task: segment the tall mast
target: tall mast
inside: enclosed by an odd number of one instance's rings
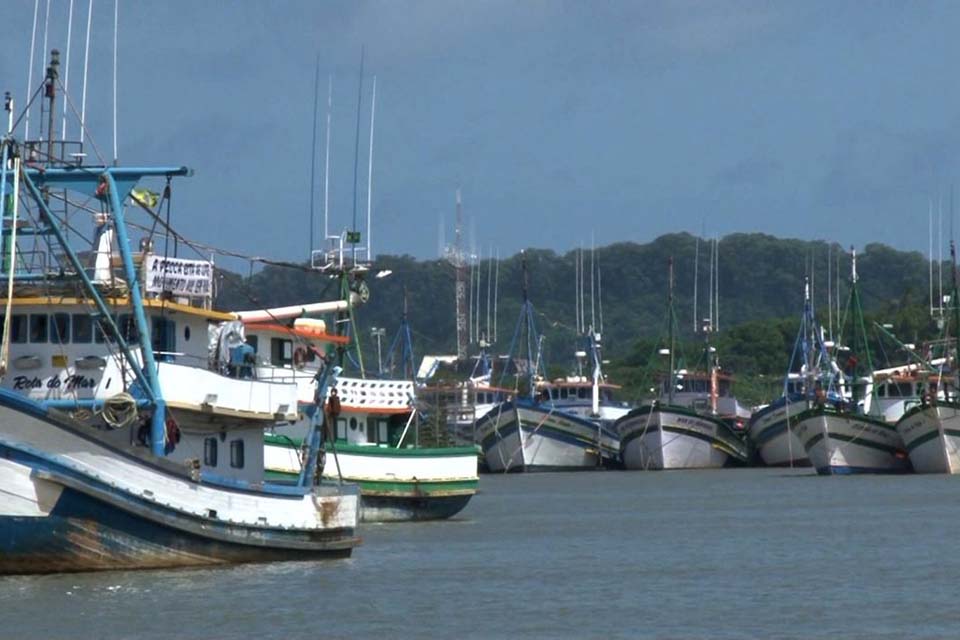
[[[592,234],[591,241],[591,259],[590,263],[591,271],[591,282],[590,286],[591,304],[591,333],[595,331],[596,324],[595,307],[595,246]]]
[[[714,307],[715,313],[714,322],[712,325],[712,329],[719,332],[719,239],[718,237],[714,239],[715,250],[714,255],[714,268],[716,271],[714,278],[714,292],[715,300]]]
[[[579,252],[575,250],[574,255],[575,277],[575,322],[577,335],[580,335],[581,331],[579,313],[580,315],[579,306],[579,282],[580,278],[579,269]]]
[[[499,251],[497,247],[495,259],[496,260],[494,282],[494,297],[493,320],[493,338],[492,342],[496,342],[498,337],[497,324],[498,298],[499,270],[500,266]]]
[[[373,161],[375,110],[376,108],[376,95],[377,79],[375,74],[373,78],[369,141],[368,185],[368,192],[367,196],[368,200],[366,232],[367,232],[367,260],[372,262],[373,259],[371,241],[372,189],[372,179]]]
[[[455,241],[452,258],[456,273],[456,289],[455,293],[456,301],[457,354],[459,361],[467,358],[468,344],[467,310],[466,289],[466,267],[462,243],[462,225],[463,221],[461,192],[458,186],[456,193],[456,216]]]
[[[64,81],[63,85],[65,94],[69,91],[69,82],[70,60],[72,36],[73,13],[74,5],[74,0],[70,0],[68,12],[68,24],[66,50]],[[63,100],[62,117],[61,139],[65,141],[67,134],[67,100]]]
[[[56,86],[59,78],[59,51],[55,49],[51,51],[51,60],[46,72],[45,91],[45,97],[48,101],[47,140],[47,162],[52,163],[56,159],[54,153],[54,144],[55,136],[54,129]]]
[[[960,390],[960,355],[960,303],[957,299],[958,291],[957,282],[956,250],[954,241],[951,239],[950,245],[951,265],[952,292],[950,300],[953,318],[955,349],[953,369],[957,371],[957,389]]]
[[[326,138],[324,188],[324,236],[323,240],[325,244],[329,236],[329,194],[330,160],[331,124],[332,102],[332,73],[328,77],[328,94],[326,118]]]
[[[493,248],[490,247],[488,262],[487,296],[486,305],[486,341],[489,343],[491,339],[491,298],[492,286],[493,264]]]
[[[675,339],[673,325],[673,284],[674,280],[673,265],[673,258],[670,257],[668,263],[668,323],[669,346],[668,397],[668,404],[673,405],[675,378],[675,357],[674,353],[675,347]]]
[[[316,162],[317,128],[317,118],[319,102],[319,83],[320,57],[318,53],[316,58],[315,69],[314,98],[312,116],[312,139],[311,152],[310,175],[309,218],[309,226],[308,241],[309,245],[308,254],[312,258],[313,251],[315,247],[315,193],[316,189],[315,184]]]
[[[699,235],[695,239],[695,254],[694,277],[693,300],[693,315],[694,333],[698,333],[700,320],[698,316],[698,272],[699,250]]]
[[[929,293],[930,315],[933,316],[934,309],[933,288],[933,210],[932,199],[929,199],[928,206],[928,277]]]
[[[363,77],[365,48],[361,46],[361,54],[358,89],[357,114],[355,136],[355,150],[354,173],[353,198],[353,213],[351,231],[352,256],[355,263],[356,261],[357,225],[357,201],[358,179],[359,146]]]

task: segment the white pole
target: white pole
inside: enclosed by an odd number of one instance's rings
[[[491,337],[491,299],[492,285],[493,255],[493,247],[489,249],[488,270],[487,294],[486,307],[486,339],[489,344]]]
[[[118,97],[117,84],[118,44],[118,8],[119,0],[114,0],[114,23],[113,46],[113,164],[117,166],[118,156],[117,129],[117,101]]]
[[[80,131],[80,142],[84,142],[85,130],[85,113],[88,67],[90,43],[91,24],[92,14],[93,0],[89,0],[88,5],[88,12],[86,30],[83,71],[81,104]]]
[[[698,312],[698,272],[699,250],[699,235],[695,239],[695,262],[694,277],[693,300],[693,313],[694,333],[698,332],[699,323]]]
[[[939,293],[938,300],[938,311],[941,316],[943,315],[943,283],[942,278],[943,256],[942,227],[942,195],[939,199],[938,206],[939,211],[938,216],[938,243],[939,247],[938,270]]]
[[[371,222],[372,200],[372,177],[373,157],[374,129],[376,98],[376,75],[374,75],[373,80],[372,99],[370,129],[368,172],[368,199],[367,222],[367,260],[372,262],[373,258],[371,250]]]
[[[591,284],[590,288],[591,298],[591,334],[595,331],[597,326],[595,312],[595,245],[593,233],[591,235]]]
[[[46,56],[49,54],[48,47],[48,34],[50,11],[51,0],[47,0],[46,5],[44,27],[43,45],[41,53],[41,60],[47,60]],[[43,140],[43,132],[42,103],[41,105],[41,114],[40,133],[41,131],[40,139]],[[46,133],[47,140],[52,137],[52,132],[48,131]]]
[[[18,223],[19,188],[20,158],[16,157],[13,161],[13,206],[11,226],[10,251],[10,263],[7,286],[7,300],[5,312],[5,318],[11,318],[15,267],[16,263],[16,235]],[[2,338],[2,345],[0,345],[0,375],[4,375],[8,369],[10,329],[13,322],[8,321],[4,323]]]
[[[577,335],[581,333],[579,318],[579,263],[578,254],[575,250],[574,256],[575,270],[575,322]]]
[[[28,79],[26,100],[27,107],[27,111],[25,119],[25,127],[24,136],[25,140],[29,140],[29,127],[31,106],[30,101],[32,97],[32,85],[33,71],[35,56],[35,47],[36,35],[39,7],[39,0],[35,0],[34,16],[33,21],[33,26],[30,49],[30,59],[28,67]]]
[[[829,334],[831,341],[833,338],[833,318],[832,285],[832,243],[828,243],[827,277],[828,293],[827,297],[828,307],[828,322]]]
[[[326,243],[329,237],[329,183],[330,151],[331,129],[332,95],[332,73],[328,77],[328,95],[326,121],[326,137],[324,199],[324,235],[323,242]]]
[[[494,301],[493,324],[493,342],[496,342],[497,338],[497,316],[498,294],[499,272],[500,261],[499,258],[499,247],[496,251],[496,259],[494,287]]]
[[[715,282],[715,330],[719,332],[719,238],[715,238],[715,259],[714,257],[716,271]]]
[[[933,214],[932,197],[928,201],[928,263],[929,271],[928,276],[929,294],[930,312],[931,318],[933,315]]]
[[[709,323],[708,332],[713,330],[714,315],[713,308],[714,274],[714,260],[715,244],[711,239],[710,244],[710,264],[708,300],[709,298],[708,313]]]
[[[602,298],[602,282],[601,277],[602,271],[601,271],[598,258],[597,263],[597,281],[598,295],[599,327],[599,333],[603,335],[603,321]]]
[[[64,93],[68,93],[69,85],[70,61],[72,34],[72,23],[74,4],[74,0],[70,0],[68,14],[68,27],[65,62],[64,87]],[[67,133],[67,100],[63,99],[62,129],[61,140],[65,140]]]

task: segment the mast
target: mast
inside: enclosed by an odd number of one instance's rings
[[[698,316],[698,273],[699,251],[699,235],[695,239],[695,254],[694,277],[693,300],[693,315],[694,333],[698,333],[700,320]]]
[[[354,176],[353,195],[353,214],[351,232],[350,236],[352,247],[352,256],[355,264],[356,260],[357,230],[357,201],[358,179],[359,145],[363,78],[365,48],[361,45],[361,54],[358,89],[357,113],[355,139]]]
[[[324,188],[324,244],[329,237],[329,203],[330,153],[331,131],[332,95],[332,74],[328,74],[328,94],[326,118],[326,134],[325,165]]]
[[[668,261],[668,314],[669,318],[668,323],[669,346],[668,399],[668,404],[672,405],[674,397],[675,377],[674,366],[675,368],[675,339],[673,325],[673,286],[674,280],[673,263],[673,259],[671,256]]]
[[[366,226],[367,236],[367,260],[372,262],[373,258],[371,241],[372,187],[373,153],[374,145],[374,132],[376,101],[377,78],[374,74],[373,79],[369,145],[368,178],[368,193],[367,222]]]
[[[55,138],[54,127],[56,91],[56,87],[59,77],[59,51],[55,49],[51,51],[51,61],[47,68],[45,86],[45,97],[48,101],[47,140],[47,163],[53,163],[56,159],[54,152],[54,142]]]
[[[460,187],[456,191],[456,219],[455,242],[452,254],[452,260],[456,273],[456,288],[455,292],[456,304],[457,352],[457,360],[466,360],[468,350],[468,340],[466,286],[466,268],[462,245],[462,203]]]
[[[74,0],[70,0],[68,12],[68,23],[65,66],[64,81],[64,93],[68,96],[69,86],[70,56],[71,50],[74,1]],[[65,141],[67,133],[67,100],[65,99],[63,103],[62,114],[62,120],[61,139]]]
[[[499,253],[499,249],[497,247],[495,259],[496,260],[494,282],[494,298],[493,321],[493,338],[492,342],[496,342],[498,337],[497,326],[498,295],[499,273],[500,264]]]
[[[312,257],[315,246],[315,184],[316,162],[317,128],[317,119],[319,96],[319,83],[320,57],[317,53],[315,68],[314,99],[312,117],[312,137],[310,171],[309,221],[308,243],[309,243],[308,255],[312,262]]]
[[[957,299],[958,290],[957,283],[956,248],[954,242],[951,238],[950,246],[951,264],[952,293],[950,299],[952,310],[955,339],[954,369],[957,373],[957,384],[956,389],[960,390],[960,358],[960,303]]]
[[[575,250],[574,255],[575,277],[575,322],[577,335],[580,335],[581,331],[579,315],[580,314],[579,307],[579,283],[580,279],[579,266],[579,252]]]

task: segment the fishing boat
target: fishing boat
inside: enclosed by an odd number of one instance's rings
[[[914,470],[918,473],[960,474],[960,380],[957,376],[960,350],[960,341],[955,337],[960,327],[960,306],[958,308],[955,246],[951,241],[952,279],[952,291],[949,301],[951,307],[949,321],[943,324],[944,336],[939,342],[945,352],[942,358],[923,360],[928,370],[920,381],[910,380],[910,390],[919,396],[920,401],[907,408],[896,424],[896,428],[903,440]]]
[[[873,473],[901,473],[910,471],[910,464],[902,438],[893,424],[889,422],[877,411],[880,405],[874,404],[871,412],[871,402],[876,396],[869,346],[862,331],[863,320],[859,297],[856,266],[856,251],[852,255],[851,285],[849,303],[852,340],[851,346],[844,346],[842,340],[833,349],[843,359],[829,365],[835,373],[828,380],[816,383],[812,397],[806,401],[807,407],[797,414],[795,432],[817,473],[823,475]]]
[[[524,261],[523,303],[510,346],[507,368],[503,371],[499,385],[503,389],[508,373],[515,376],[516,385],[511,397],[499,403],[476,422],[477,439],[482,449],[486,466],[490,472],[556,471],[594,469],[606,464],[615,464],[619,458],[619,439],[611,427],[595,419],[582,417],[573,411],[566,411],[562,403],[551,400],[552,389],[562,388],[546,381],[542,359],[542,336],[537,332],[533,307],[528,295],[526,265]],[[591,396],[598,401],[600,379],[595,375],[592,385]],[[522,344],[526,348],[522,358],[518,350]],[[522,380],[524,387],[522,393],[519,387]]]
[[[659,353],[669,357],[669,364],[658,399],[631,411],[616,423],[615,428],[620,436],[620,448],[624,466],[628,469],[655,470],[703,468],[720,468],[733,462],[746,463],[750,451],[734,426],[745,422],[744,410],[732,394],[732,378],[720,372],[715,350],[707,342],[704,349],[707,371],[691,372],[677,366],[675,336],[677,326],[673,293],[673,262],[671,258],[669,265],[668,346]],[[724,415],[719,412],[721,397],[726,399],[724,406],[728,413]]]
[[[416,387],[412,379],[340,376],[323,396],[322,411],[330,427],[323,441],[321,472],[324,478],[359,484],[361,497],[361,520],[369,522],[388,522],[443,519],[459,514],[478,490],[477,446],[446,446],[442,433],[420,422],[416,406]],[[328,335],[324,319],[299,317],[278,318],[274,313],[273,322],[255,322],[261,318],[248,316],[247,333],[255,346],[255,375],[260,379],[293,381],[299,388],[302,419],[271,428],[264,441],[265,465],[271,478],[280,482],[294,482],[303,472],[305,437],[317,411],[315,378],[318,364],[327,347],[333,345],[343,354],[351,339],[346,335]],[[355,302],[332,309],[340,318],[333,325],[350,324]],[[408,337],[405,312],[400,332]],[[303,306],[300,311],[317,310],[321,307]]]
[[[14,133],[12,99],[6,98],[8,124],[0,162],[0,206],[3,210],[3,280],[6,286],[0,372],[0,574],[169,567],[349,556],[359,541],[355,534],[359,510],[357,487],[322,483],[315,470],[321,425],[314,423],[308,435],[307,464],[295,483],[282,486],[266,481],[262,461],[263,425],[292,417],[296,411],[295,386],[247,379],[229,370],[221,354],[234,355],[241,346],[234,331],[236,316],[211,310],[213,266],[209,260],[186,260],[153,252],[153,238],[145,233],[136,253],[131,231],[145,226],[132,221],[137,214],[158,225],[160,207],[169,203],[172,182],[192,172],[183,166],[133,167],[88,163],[82,143],[55,139],[52,115],[40,140],[20,140]],[[43,112],[53,114],[59,90],[59,56],[54,50],[46,74]],[[322,388],[337,377],[335,367],[322,367],[316,383]],[[150,179],[164,183],[162,199],[144,187]]]
[[[800,325],[788,366],[788,372],[784,379],[783,392],[779,398],[754,412],[750,420],[748,430],[749,437],[764,465],[773,466],[805,467],[811,465],[803,444],[794,432],[797,415],[808,408],[808,396],[812,399],[816,382],[822,382],[834,374],[829,369],[831,361],[828,355],[822,332],[814,317],[809,278],[804,282],[804,305]]]

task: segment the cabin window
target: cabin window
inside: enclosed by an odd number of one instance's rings
[[[577,390],[577,394],[579,398],[584,399],[587,397],[587,389],[582,387],[578,389]]]
[[[377,422],[378,436],[377,440],[381,443],[388,443],[388,424],[386,420],[378,420]]]
[[[176,348],[175,340],[176,336],[175,321],[162,317],[153,317],[151,327],[151,343],[152,349],[156,352],[161,352],[159,360],[169,362],[175,360],[172,354]]]
[[[560,398],[563,399],[568,399],[568,390],[567,388],[563,388],[561,389],[560,390]]]
[[[34,343],[46,343],[48,340],[48,316],[45,314],[31,314],[29,318],[29,342]]]
[[[70,342],[70,318],[69,314],[61,313],[51,315],[51,341],[57,344],[65,344]]]
[[[241,439],[231,441],[230,448],[230,465],[234,468],[244,468],[244,441]]]
[[[245,338],[246,343],[251,346],[255,354],[258,353],[259,337],[255,335],[247,335]]]
[[[886,397],[886,385],[880,385],[877,391],[878,398],[879,397]]]
[[[347,423],[345,418],[338,418],[336,424],[336,438],[340,440],[345,440],[347,437]]]
[[[72,317],[72,325],[73,343],[79,343],[88,344],[92,341],[93,335],[93,325],[91,317],[86,314],[74,314]]]
[[[367,437],[367,441],[371,443],[377,443],[377,433],[376,422],[369,418],[366,422]]]
[[[350,420],[350,429],[351,431],[355,431],[357,429],[358,423],[357,419],[355,417],[351,417]]]
[[[288,365],[292,363],[292,357],[293,349],[291,340],[279,338],[271,338],[271,363],[276,366]]]
[[[11,337],[12,342],[17,343],[25,343],[27,340],[27,316],[23,314],[16,314],[12,316]]]
[[[115,338],[113,335],[109,335],[109,323],[105,320],[101,320],[96,323],[95,328],[94,335],[96,343],[104,343],[107,339],[111,343],[115,343]],[[116,318],[114,318],[114,322],[116,323]]]
[[[204,463],[206,466],[215,467],[217,466],[217,448],[218,446],[217,439],[213,437],[209,437],[204,440]]]

